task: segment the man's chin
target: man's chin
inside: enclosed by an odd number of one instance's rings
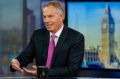
[[[54,31],[52,29],[48,28],[46,29],[50,32]]]

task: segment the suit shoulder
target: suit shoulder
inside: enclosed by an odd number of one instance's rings
[[[38,29],[33,31],[35,32],[32,34],[42,34],[48,31],[45,29]]]
[[[82,33],[75,30],[71,28],[68,28],[68,31],[71,36],[79,36],[84,38],[84,35]]]
[[[36,29],[38,30],[34,30],[35,33],[40,32],[46,32],[48,30],[44,29]]]
[[[48,31],[45,29],[37,29],[36,31],[35,29],[32,35],[33,38],[36,37],[40,36],[38,37],[40,37],[47,33]]]

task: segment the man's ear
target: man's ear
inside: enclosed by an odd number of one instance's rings
[[[62,14],[59,16],[61,17],[61,21],[63,21],[65,17],[65,16],[66,15]]]

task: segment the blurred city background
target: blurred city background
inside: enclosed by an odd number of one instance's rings
[[[66,5],[66,11],[67,19],[66,24],[70,27],[77,30],[84,34],[85,38],[85,52],[84,59],[82,67],[85,68],[93,68],[112,69],[120,69],[120,34],[120,18],[119,14],[120,12],[120,2],[71,2],[67,2]],[[0,76],[24,76],[19,73],[20,72],[11,73],[9,68],[11,59],[14,58],[20,54],[20,53],[29,42],[31,36],[34,30],[38,29],[42,29],[45,28],[45,27],[42,20],[41,5],[42,0],[0,0]],[[44,0],[42,1],[46,1],[48,0]],[[60,0],[63,1],[65,0]]]
[[[120,34],[119,36],[120,30],[120,15],[119,17],[120,9],[120,2],[68,2],[68,7],[67,5],[68,11],[68,26],[73,28],[82,33],[85,37],[85,53],[84,57],[83,66],[81,67],[87,68],[112,69],[120,69]]]

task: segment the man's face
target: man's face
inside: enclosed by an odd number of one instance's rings
[[[47,29],[49,32],[56,33],[60,28],[62,26],[64,17],[63,14],[60,15],[56,13],[56,8],[52,6],[46,6],[48,7],[44,7],[43,10],[43,19]]]

